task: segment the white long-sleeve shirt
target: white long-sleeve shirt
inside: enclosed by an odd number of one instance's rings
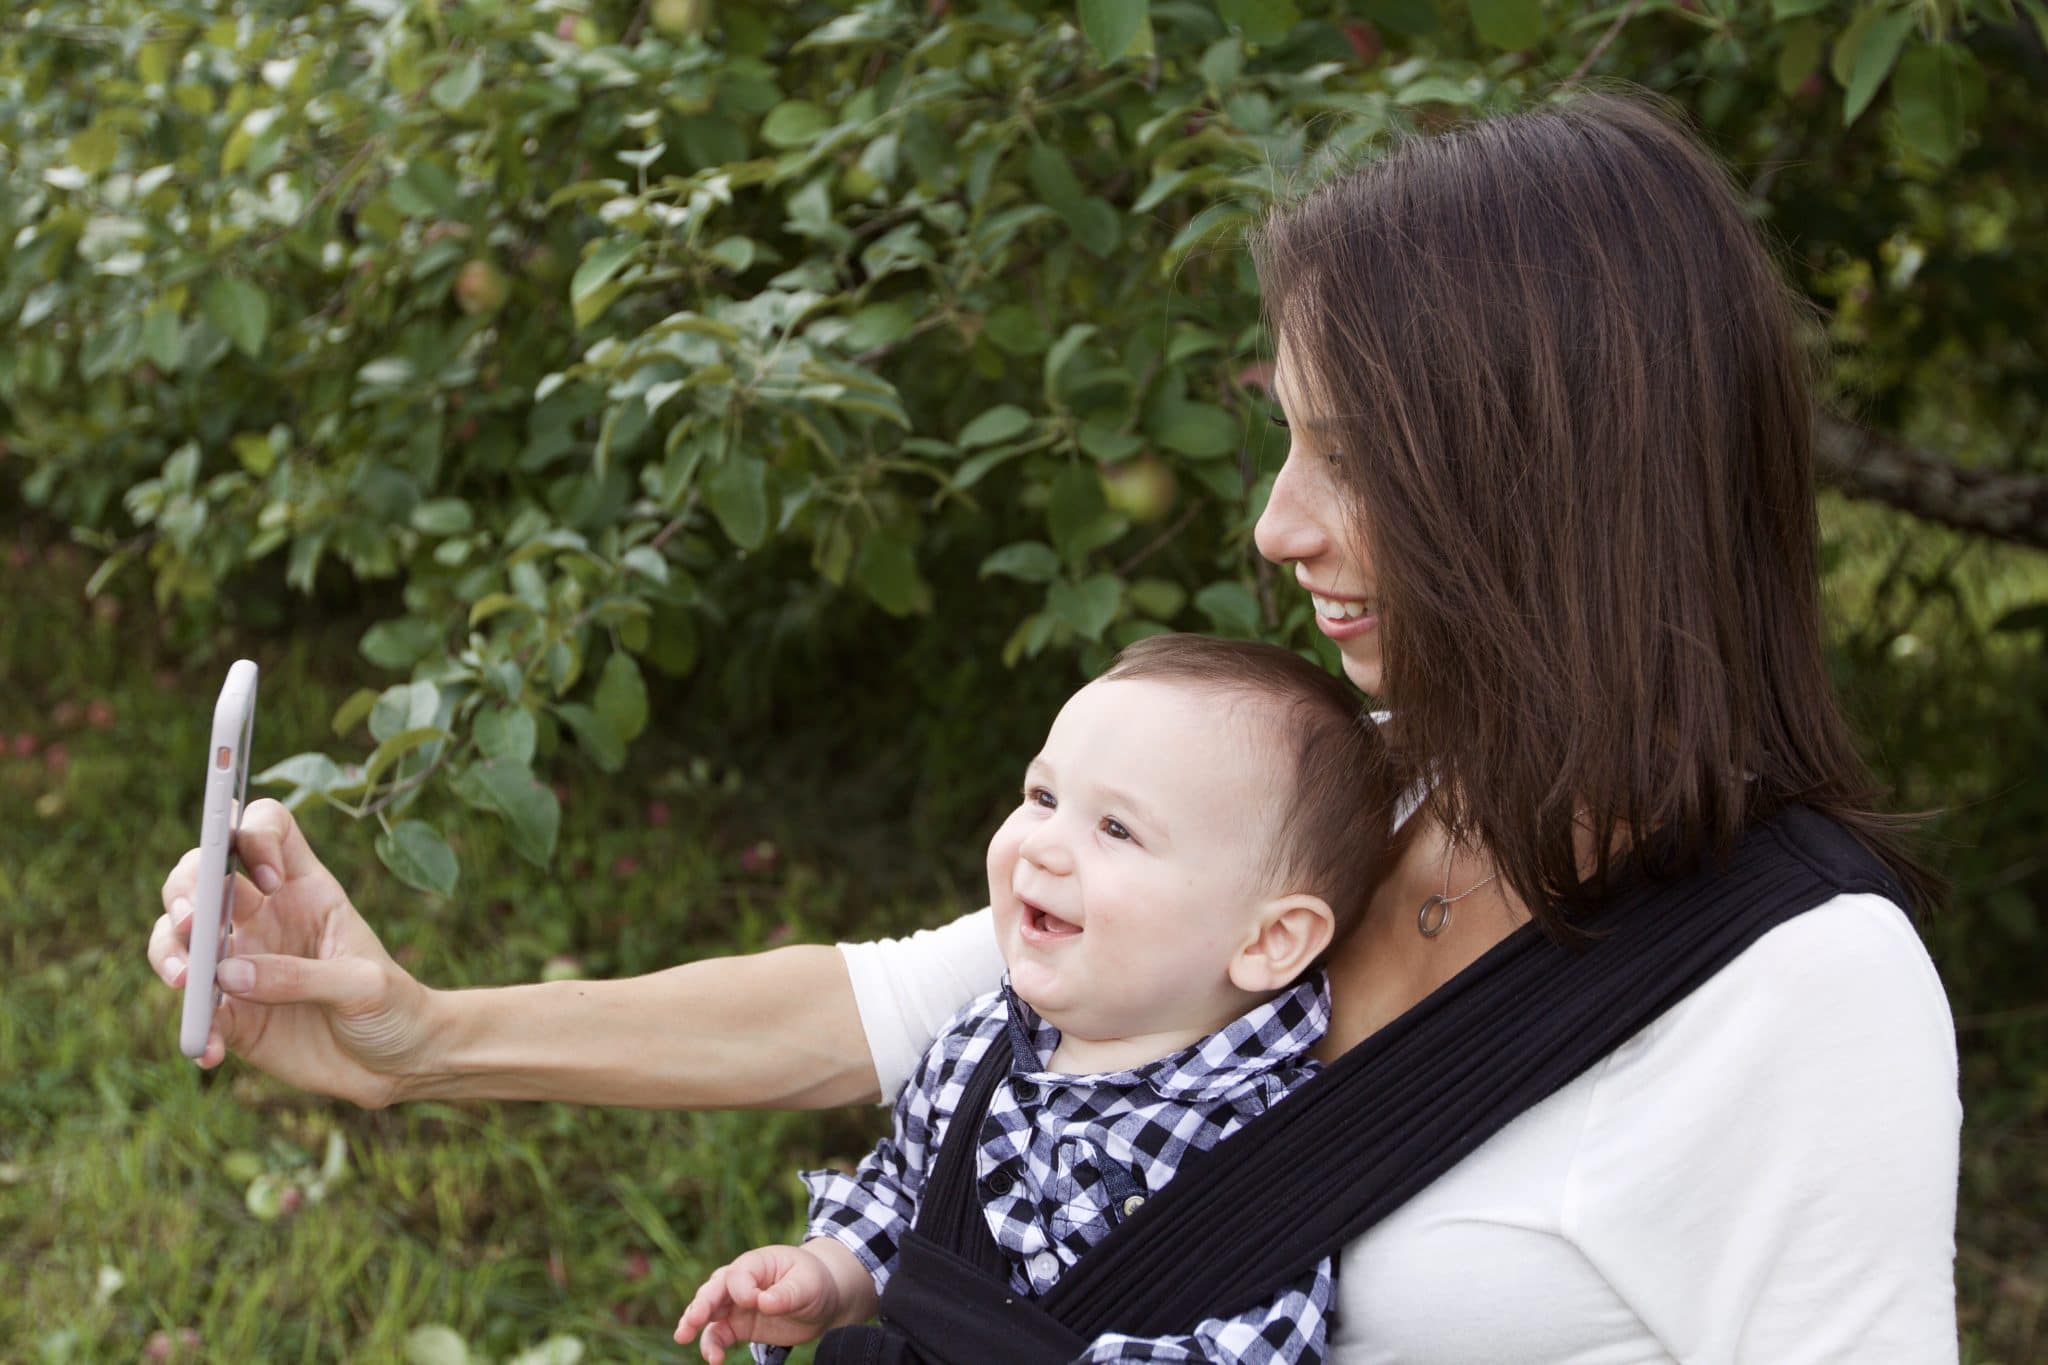
[[[1884,897],[1843,894],[1769,932],[1688,997],[1574,1081],[1523,1114],[1342,1252],[1332,1349],[1333,1365],[1535,1362],[1949,1362],[1958,1359],[1953,1273],[1960,1108],[1952,1015],[1933,966],[1905,915]],[[895,1095],[945,1019],[1003,975],[989,911],[902,939],[841,945],[885,1097]]]

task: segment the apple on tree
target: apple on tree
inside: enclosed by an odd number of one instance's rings
[[[1106,501],[1112,509],[1140,524],[1158,522],[1172,510],[1177,492],[1177,479],[1172,469],[1152,453],[1144,453],[1103,470],[1100,476]]]

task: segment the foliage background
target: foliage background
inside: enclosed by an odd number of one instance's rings
[[[234,1079],[239,1105],[202,1104],[207,1083],[122,1041],[162,1021],[120,939],[183,847],[192,713],[238,654],[263,661],[268,788],[315,823],[317,844],[436,985],[528,980],[545,965],[614,976],[787,935],[864,934],[939,918],[970,901],[989,816],[1056,698],[1123,641],[1168,626],[1324,645],[1248,544],[1274,466],[1252,277],[1235,237],[1264,205],[1410,128],[1426,130],[1612,75],[1670,94],[1733,165],[1798,285],[1824,307],[1835,368],[1827,467],[1838,486],[1906,509],[1827,503],[1837,676],[1901,805],[1925,809],[1956,908],[1927,930],[1960,1016],[1970,1130],[1959,1275],[1975,1359],[2038,1355],[2048,1310],[2040,1146],[2048,1133],[2048,1018],[2039,987],[2048,880],[2048,597],[2042,234],[2046,9],[2037,0],[1439,5],[1423,0],[1045,5],[353,2],[315,6],[50,0],[0,32],[0,484],[21,538],[10,566],[0,727],[10,740],[6,926],[28,981],[0,1017],[0,1229],[49,1258],[0,1334],[91,1357],[185,1326],[229,1356],[375,1353],[436,1318],[498,1355],[563,1327],[599,1353],[658,1350],[658,1294],[794,1216],[783,1177],[799,1149],[857,1153],[867,1118],[591,1115],[545,1107],[357,1116]],[[591,1260],[652,1253],[661,1271],[620,1298],[548,1272],[565,1247]],[[366,1179],[304,1221],[267,1201],[323,1184],[328,1133]],[[81,907],[74,861],[108,845],[136,851],[121,896]],[[287,1237],[322,1292],[301,1302],[281,1276],[209,1284],[204,1266],[262,1267]],[[564,1176],[587,1151],[626,1172],[661,1144],[685,1155],[595,1183]],[[152,1173],[219,1217],[196,1225],[151,1202]],[[109,1230],[140,1220],[178,1250],[140,1256]],[[420,1252],[369,1271],[351,1257],[383,1243]],[[526,1216],[518,1227],[475,1222],[493,1200]],[[119,738],[76,707],[89,695],[118,717]],[[379,1217],[428,1201],[433,1225]]]

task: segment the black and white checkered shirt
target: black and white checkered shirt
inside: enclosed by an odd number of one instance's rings
[[[1112,1074],[1070,1075],[1047,1070],[1060,1033],[1012,994],[1008,984],[964,1007],[927,1052],[895,1105],[893,1137],[882,1139],[853,1175],[831,1170],[802,1172],[810,1196],[809,1237],[831,1237],[851,1250],[873,1275],[879,1292],[895,1266],[899,1238],[913,1223],[925,1181],[973,1070],[987,1057],[1010,1070],[994,1092],[976,1149],[976,1174],[987,1225],[1008,1259],[1012,1287],[1039,1297],[1150,1193],[1166,1185],[1188,1153],[1211,1147],[1309,1078],[1317,1066],[1306,1054],[1328,1026],[1327,982],[1317,971],[1222,1029],[1163,1059]],[[1075,1364],[1120,1361],[1306,1362],[1323,1360],[1333,1288],[1333,1267],[1327,1259],[1279,1298],[1237,1316],[1203,1321],[1184,1334],[1161,1338],[1101,1336]],[[756,1346],[757,1361],[778,1365],[787,1351]]]

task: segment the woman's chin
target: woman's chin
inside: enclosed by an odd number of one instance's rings
[[[1382,695],[1382,669],[1376,631],[1368,644],[1361,642],[1358,652],[1343,649],[1340,653],[1342,668],[1347,678],[1362,691],[1376,698]]]

